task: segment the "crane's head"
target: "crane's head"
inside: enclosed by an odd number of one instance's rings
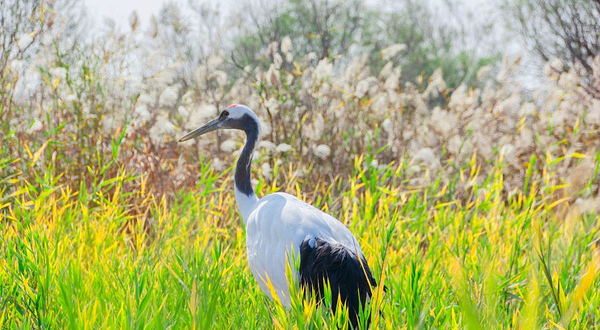
[[[257,138],[260,128],[259,119],[251,109],[244,105],[238,104],[232,104],[224,109],[217,118],[209,122],[203,126],[187,134],[180,139],[179,142],[183,142],[212,131],[220,129],[234,129],[243,130],[248,135],[253,135]]]

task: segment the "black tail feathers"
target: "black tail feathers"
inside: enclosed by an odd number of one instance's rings
[[[300,250],[300,284],[309,292],[314,291],[318,299],[323,300],[325,283],[330,283],[332,298],[331,306],[334,312],[340,299],[344,302],[348,309],[350,321],[354,329],[358,329],[359,315],[360,311],[372,295],[372,289],[377,285],[363,256],[358,256],[357,253],[337,243],[332,243],[316,238],[308,238],[301,243]],[[367,317],[367,327],[369,322]]]

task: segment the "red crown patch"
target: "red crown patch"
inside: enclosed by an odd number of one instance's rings
[[[237,106],[240,104],[232,104],[228,106],[224,109],[229,109]]]

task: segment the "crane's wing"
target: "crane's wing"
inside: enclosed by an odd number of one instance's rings
[[[285,274],[286,266],[286,261],[299,260],[302,241],[317,237],[320,241],[341,245],[359,257],[364,258],[357,241],[348,228],[336,219],[291,195],[282,193],[277,193],[263,197],[256,208],[250,215],[247,222],[247,249],[249,266],[261,288],[268,296],[272,297],[269,286],[270,281],[280,300],[284,305],[289,306],[289,291]]]

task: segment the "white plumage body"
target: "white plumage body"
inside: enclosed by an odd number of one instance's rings
[[[286,278],[286,256],[288,261],[298,260],[301,244],[305,239],[316,238],[333,243],[338,243],[362,257],[362,253],[356,239],[347,227],[331,216],[291,195],[284,193],[275,193],[264,197],[256,202],[256,206],[244,219],[247,226],[247,252],[249,267],[263,291],[272,298],[268,284],[267,277],[270,281],[280,301],[286,306],[290,306],[289,290]]]

